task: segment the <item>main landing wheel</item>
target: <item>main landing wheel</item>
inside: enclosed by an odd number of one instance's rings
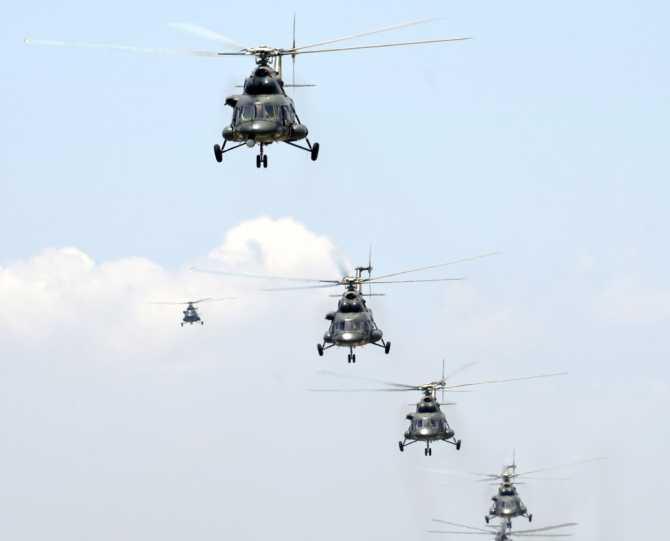
[[[402,441],[399,441],[398,444],[400,452],[404,452],[404,445]]]
[[[486,517],[485,515],[485,520],[486,524],[490,524],[489,523],[490,520],[488,514]]]
[[[267,168],[268,164],[268,159],[267,155],[264,155],[262,158],[262,162],[263,168]]]
[[[181,324],[180,322],[180,326],[183,327],[184,325],[183,321]]]
[[[222,162],[223,154],[221,146],[219,144],[215,144],[213,148],[216,161],[220,164]]]
[[[457,440],[456,445],[456,449],[459,450],[460,450],[461,446],[461,440]]]
[[[202,324],[200,325],[204,325],[204,321],[199,322]]]
[[[261,167],[261,157],[262,156],[258,155],[256,157],[256,167],[259,168]]]
[[[533,515],[531,514],[529,514],[528,517],[529,522],[532,522]]]
[[[311,148],[310,155],[312,161],[316,161],[318,157],[319,153],[320,146],[319,143],[314,143]]]
[[[385,345],[385,354],[389,354],[391,347],[391,342],[389,342],[387,341]]]
[[[317,351],[319,356],[323,356],[324,352],[324,349],[322,345],[321,344],[317,344]]]

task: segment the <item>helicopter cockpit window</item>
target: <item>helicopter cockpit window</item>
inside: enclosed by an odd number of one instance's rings
[[[422,428],[423,424],[423,423],[422,419],[417,419],[415,422],[416,429],[417,428]]]
[[[247,104],[242,107],[239,116],[239,121],[250,121],[254,120],[255,116],[255,107],[251,104]]]
[[[337,330],[345,331],[345,322],[343,321],[339,321],[334,324],[334,325]]]
[[[271,120],[275,120],[277,117],[277,111],[275,106],[271,104],[265,104],[263,108],[263,112],[264,112],[263,118]]]

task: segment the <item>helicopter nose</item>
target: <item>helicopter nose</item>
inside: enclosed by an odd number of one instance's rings
[[[238,131],[247,139],[253,139],[257,137],[262,137],[274,134],[277,129],[277,123],[273,121],[263,120],[257,120],[245,126],[240,126]]]
[[[358,332],[354,332],[348,331],[347,332],[343,332],[340,336],[340,340],[344,342],[356,342],[362,339],[362,333]]]

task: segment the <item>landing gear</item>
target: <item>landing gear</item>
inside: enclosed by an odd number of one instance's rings
[[[355,363],[356,361],[356,355],[352,353],[351,352],[348,356],[348,363]]]
[[[181,321],[180,326],[183,327],[184,325],[183,321],[182,323]]]
[[[424,451],[425,456],[432,456],[432,449],[428,446],[427,446]]]
[[[404,452],[404,447],[405,447],[402,441],[399,441],[398,444],[400,452]]]
[[[385,350],[385,354],[389,354],[391,347],[391,342],[387,341],[385,344],[384,348]]]
[[[320,146],[319,143],[311,143],[308,138],[305,138],[307,145],[306,147],[291,141],[283,141],[289,145],[301,149],[310,153],[310,157],[312,161],[316,161],[318,158]]]
[[[311,145],[310,156],[312,161],[316,161],[318,157],[319,153],[320,146],[318,142]]]
[[[215,144],[213,148],[216,161],[219,163],[222,163],[223,153],[221,146],[219,144]]]
[[[201,320],[200,323],[202,325],[204,325],[204,321]]]
[[[317,351],[319,356],[323,356],[324,352],[324,348],[323,348],[322,344],[317,344]]]
[[[456,449],[459,450],[460,450],[461,446],[461,440],[457,440],[456,445]]]
[[[490,519],[488,515],[487,516],[486,514],[485,519],[486,524],[489,524]]]
[[[226,149],[226,140],[224,140],[223,145],[215,144],[213,148],[216,161],[220,163],[222,162],[223,154],[244,146],[245,146],[245,143],[241,143],[234,146],[230,148]]]
[[[263,165],[263,168],[267,168],[268,160],[267,156],[264,152],[264,144],[260,142],[260,152],[256,157],[256,167],[259,168]]]
[[[528,519],[529,523],[532,522],[533,515],[532,514],[532,513],[528,515]]]

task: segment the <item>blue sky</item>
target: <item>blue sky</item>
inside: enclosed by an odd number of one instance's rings
[[[668,477],[654,478],[670,445],[659,414],[668,404],[669,305],[667,126],[670,120],[667,22],[670,9],[664,2],[459,3],[356,2],[316,3],[121,2],[25,2],[4,6],[2,21],[0,172],[0,233],[5,359],[22,359],[21,367],[4,360],[5,391],[22,406],[4,413],[7,427],[36,427],[20,447],[6,446],[7,459],[24,471],[68,472],[81,483],[55,532],[65,539],[84,494],[106,485],[111,494],[146,490],[152,513],[161,514],[160,489],[151,475],[134,483],[124,422],[142,432],[142,417],[158,426],[155,436],[143,435],[144,453],[161,449],[161,437],[200,442],[213,426],[171,426],[168,413],[178,400],[194,400],[193,413],[221,409],[219,430],[243,396],[218,397],[210,381],[253,377],[268,370],[295,385],[290,398],[266,388],[274,404],[288,417],[300,405],[298,388],[313,384],[313,344],[324,330],[321,316],[333,301],[307,295],[257,300],[246,283],[198,282],[183,269],[214,251],[254,241],[275,259],[241,258],[240,269],[278,271],[285,253],[289,272],[334,272],[328,241],[354,263],[365,260],[371,242],[380,273],[495,250],[504,254],[453,270],[469,279],[465,285],[397,290],[374,306],[395,346],[388,365],[376,358],[360,374],[390,378],[432,378],[442,356],[487,361],[480,376],[569,368],[574,379],[555,394],[524,390],[503,407],[507,394],[496,390],[473,406],[467,437],[478,442],[491,424],[490,408],[502,408],[511,418],[524,417],[532,394],[541,436],[520,425],[497,432],[497,447],[468,454],[460,467],[495,469],[513,446],[525,443],[533,460],[553,463],[601,452],[613,458],[608,475],[585,481],[584,491],[614,500],[611,508],[589,507],[579,519],[592,539],[622,539],[638,528],[652,536],[657,525],[636,523],[657,504],[641,500],[616,531],[604,525],[626,504],[609,493],[613,475],[631,462],[647,476],[622,473],[634,492],[662,497]],[[297,44],[431,16],[444,20],[360,41],[366,43],[466,35],[475,38],[465,43],[298,58],[296,79],[319,86],[295,91],[296,109],[322,148],[318,163],[290,147],[269,147],[270,168],[256,170],[252,151],[233,152],[217,165],[210,150],[230,116],[224,100],[252,69],[249,59],[216,60],[24,46],[24,37],[122,43],[153,47],[216,48],[216,44],[174,31],[166,23],[188,21],[208,26],[247,44],[289,45],[292,12],[297,12]],[[403,429],[401,403],[354,400],[345,408],[329,399],[322,408],[328,429],[312,452],[324,460],[344,462],[323,478],[323,508],[309,507],[316,525],[351,497],[352,523],[363,537],[416,534],[426,528],[433,506],[459,513],[442,519],[478,521],[487,499],[460,486],[474,503],[460,506],[441,496],[439,483],[414,476],[413,458],[390,456],[372,473],[364,466],[394,446],[338,452],[337,439],[344,427],[365,439],[354,403],[386,417],[375,442]],[[126,539],[153,534],[176,539],[199,523],[201,537],[256,535],[221,518],[210,497],[226,489],[203,473],[208,469],[246,495],[243,475],[235,483],[230,460],[244,460],[242,445],[224,460],[210,449],[201,458],[202,508],[175,499],[162,504],[183,510],[190,519],[145,523],[135,517],[146,508],[140,497],[105,515],[104,497],[83,523],[121,524]],[[74,463],[39,454],[39,431],[60,433],[48,410],[74,413],[62,396],[80,392],[73,374],[81,374],[83,387],[100,389],[99,407],[110,426],[92,450],[103,459],[86,475]],[[237,309],[211,308],[221,319],[202,341],[174,331],[173,314],[134,308],[157,295],[181,296],[207,286],[244,297]],[[391,493],[395,472],[400,470],[408,500],[385,499],[385,510],[410,512],[379,530],[383,512],[364,517],[364,495],[351,496],[341,476],[367,474]],[[282,490],[288,481],[273,469],[300,462],[290,449],[269,438],[258,445],[278,456],[253,455],[254,467],[271,476],[268,490]],[[170,448],[154,475],[181,472],[171,488],[186,495],[196,493],[185,465],[193,456],[179,446]],[[92,418],[84,412],[74,414],[64,455],[76,458]],[[21,477],[11,477],[3,497],[18,518],[52,506],[10,497]],[[294,476],[294,505],[304,507],[307,482],[326,467],[313,457],[304,476]],[[25,391],[51,351],[50,375],[61,384]],[[2,527],[16,539],[34,539],[45,533],[37,526],[24,531],[13,521]],[[558,496],[560,510],[546,519],[561,522],[578,514],[568,497]],[[274,534],[307,539],[311,535],[286,517]],[[286,316],[296,328],[296,341],[269,347],[283,336],[277,325]],[[267,496],[257,510],[282,518],[281,500]],[[138,397],[147,385],[167,409],[155,408]],[[140,374],[114,362],[119,353],[141,365]],[[172,371],[192,374],[186,382],[164,385]],[[128,391],[138,403],[117,408],[118,395]],[[129,478],[127,486],[114,486],[115,467]],[[282,372],[268,359],[297,359]],[[241,498],[237,512],[245,517],[253,497]],[[89,364],[68,345],[82,341]],[[325,536],[353,535],[342,523]],[[216,358],[246,358],[248,363],[217,364]],[[128,303],[119,296],[120,284],[134,291]],[[534,500],[546,499],[546,489],[534,487]],[[197,402],[201,383],[210,402]],[[250,483],[262,490],[263,479],[253,474]],[[86,332],[78,326],[80,313],[87,316]],[[128,457],[114,462],[117,445]],[[555,449],[568,438],[571,449]],[[299,242],[307,248],[289,256]],[[589,422],[604,424],[595,434]],[[218,440],[211,449],[229,449]]]

